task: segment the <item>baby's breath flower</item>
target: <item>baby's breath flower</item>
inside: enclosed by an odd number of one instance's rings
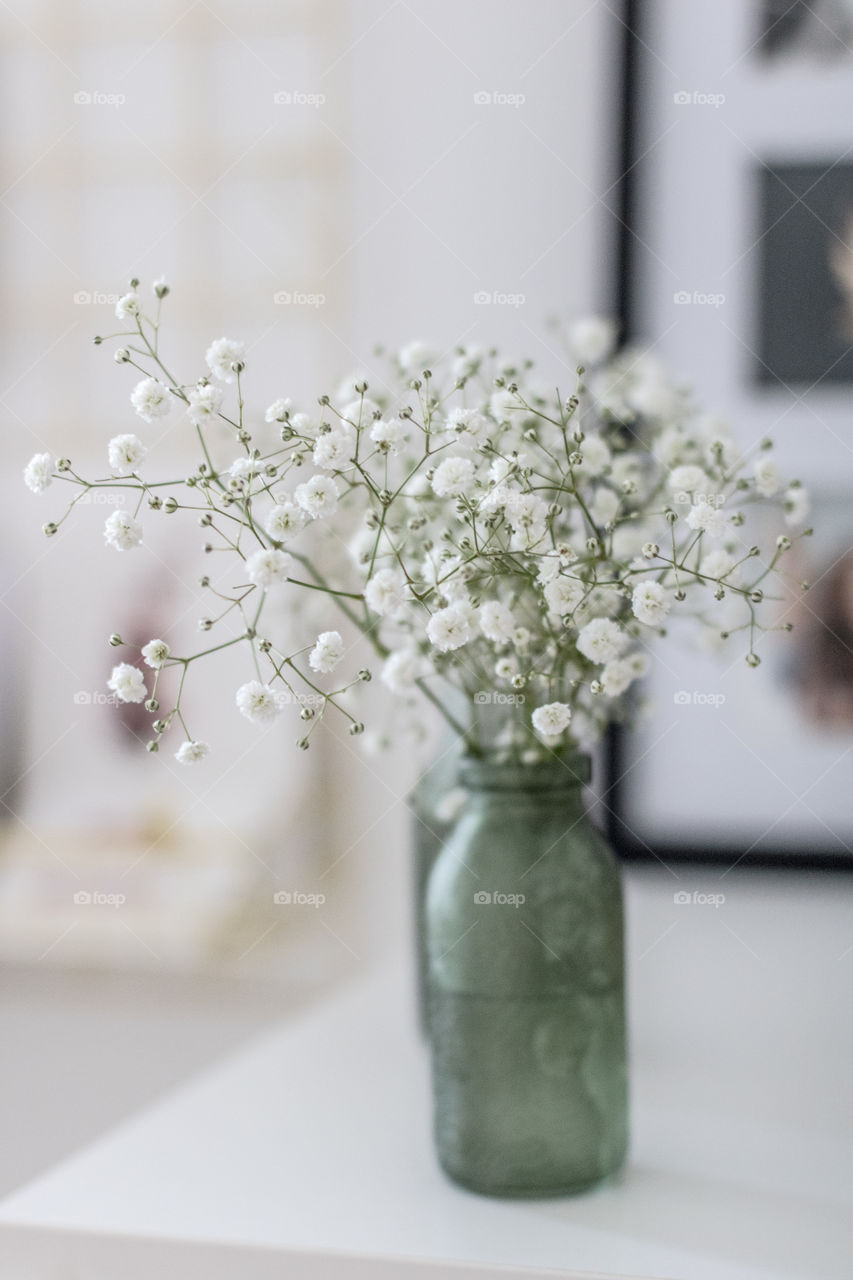
[[[593,662],[603,664],[621,655],[628,644],[628,638],[617,622],[607,618],[595,618],[584,626],[578,635],[577,648],[579,652]]]
[[[312,670],[325,674],[331,673],[338,666],[344,655],[344,643],[339,631],[325,631],[318,636],[315,644],[309,655],[309,664]]]
[[[175,753],[175,759],[182,764],[193,764],[198,763],[205,759],[209,753],[210,749],[209,745],[204,742],[193,740],[188,740],[183,743]]]
[[[481,605],[478,611],[478,619],[480,630],[485,637],[494,643],[499,644],[511,641],[516,627],[516,622],[511,610],[504,604],[498,601],[488,601]]]
[[[269,536],[276,541],[283,542],[297,533],[305,526],[307,518],[305,511],[294,503],[286,499],[278,503],[267,516],[264,527]]]
[[[257,724],[267,724],[274,720],[282,709],[280,701],[272,687],[255,679],[242,685],[236,692],[235,699],[238,709],[247,719]]]
[[[161,669],[170,655],[170,650],[168,644],[161,639],[153,639],[141,649],[141,654],[146,665],[154,669]]]
[[[292,406],[292,401],[288,398],[279,398],[272,403],[266,410],[265,415],[265,421],[268,423],[285,421]]]
[[[390,615],[399,609],[407,597],[406,583],[402,574],[397,570],[386,568],[376,572],[366,585],[364,593],[365,602],[372,611],[382,617]]]
[[[117,550],[124,551],[135,548],[141,543],[143,534],[142,525],[124,510],[116,510],[107,519],[105,524],[104,535],[108,544]]]
[[[223,381],[230,382],[234,380],[235,372],[231,365],[244,363],[246,354],[246,343],[223,337],[213,341],[207,351],[205,357],[208,367],[213,375]]]
[[[801,487],[791,487],[784,494],[785,520],[789,526],[796,526],[804,522],[809,513],[810,507],[810,498],[807,490]]]
[[[427,625],[427,636],[431,644],[441,652],[456,650],[469,642],[473,636],[472,620],[470,607],[462,603],[454,603],[432,614]]]
[[[635,617],[640,621],[651,626],[658,626],[665,619],[671,608],[672,602],[664,588],[660,583],[653,581],[644,581],[637,584],[632,595],[632,609]]]
[[[55,463],[52,454],[45,452],[34,455],[23,471],[25,484],[33,493],[40,494],[51,484],[55,467]]]
[[[390,655],[383,665],[380,677],[383,683],[394,693],[403,694],[410,692],[417,680],[429,673],[429,666],[414,648],[405,648]]]
[[[470,496],[473,491],[474,473],[474,464],[469,458],[457,457],[445,457],[436,469],[432,481],[433,492],[440,497],[447,497]]]
[[[222,388],[210,383],[201,383],[189,389],[187,394],[188,398],[187,414],[192,422],[199,426],[216,417],[220,410],[224,394]]]
[[[308,481],[298,486],[295,491],[295,498],[300,507],[313,519],[317,519],[329,516],[334,512],[337,506],[339,493],[337,485],[331,477],[320,475],[315,475]]]
[[[754,466],[754,475],[756,490],[764,497],[771,497],[777,493],[782,486],[782,482],[778,468],[773,460],[765,455],[758,458]]]
[[[250,582],[264,589],[286,583],[292,567],[293,559],[287,552],[276,549],[260,549],[252,554],[246,561],[246,571]]]
[[[150,377],[142,380],[136,384],[130,396],[131,404],[139,417],[150,423],[169,414],[172,406],[172,397],[167,387],[156,378]]]
[[[140,302],[139,297],[136,291],[130,291],[119,298],[115,308],[116,317],[121,320],[134,319],[140,314]]]
[[[544,738],[557,738],[568,728],[572,715],[570,707],[562,702],[554,702],[535,708],[532,714],[532,723],[537,734]]]
[[[141,703],[148,697],[143,671],[129,663],[121,663],[114,667],[108,683],[108,688],[115,694],[119,701],[129,703]]]
[[[313,464],[323,470],[338,470],[347,465],[350,460],[353,446],[350,437],[342,432],[334,430],[321,435],[316,442],[313,453]]]
[[[119,477],[129,475],[136,471],[147,454],[147,449],[136,434],[123,434],[113,438],[109,443],[108,449],[109,463],[112,472]]]
[[[718,507],[705,501],[692,504],[686,518],[686,524],[692,529],[714,539],[722,537],[726,533],[727,521],[724,512]]]
[[[568,331],[568,341],[573,356],[577,361],[586,366],[598,364],[610,355],[615,345],[617,333],[615,324],[608,318],[597,316],[588,316],[570,324]]]

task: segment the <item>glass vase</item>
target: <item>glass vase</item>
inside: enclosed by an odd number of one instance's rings
[[[582,790],[591,770],[587,756],[532,764],[501,764],[469,758],[462,761],[459,780],[466,793],[465,807],[430,874],[427,903],[430,1021],[436,1139],[440,1163],[451,1179],[474,1191],[497,1196],[551,1196],[578,1192],[603,1180],[621,1166],[627,1149],[627,1086],[623,954],[623,912],[619,865],[611,849],[586,814]]]

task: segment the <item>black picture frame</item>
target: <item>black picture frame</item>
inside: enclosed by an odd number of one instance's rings
[[[614,192],[613,299],[625,344],[640,339],[642,302],[637,265],[639,237],[638,214],[643,168],[641,121],[644,108],[644,75],[649,52],[645,34],[652,0],[622,0],[618,14],[621,28],[620,67],[621,98],[614,144],[620,177]],[[693,864],[725,869],[739,867],[784,869],[788,871],[853,871],[853,839],[844,852],[817,848],[804,852],[764,846],[748,852],[740,842],[704,840],[699,827],[695,840],[686,843],[643,838],[631,827],[626,776],[631,767],[631,731],[620,725],[611,725],[604,743],[603,760],[604,785],[601,792],[603,820],[607,836],[620,858],[628,863]],[[757,57],[776,51],[756,40]]]

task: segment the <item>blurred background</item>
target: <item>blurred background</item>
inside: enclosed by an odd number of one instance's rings
[[[202,554],[155,535],[130,566],[101,542],[105,509],[92,502],[49,543],[39,531],[54,491],[37,504],[20,479],[34,451],[97,460],[109,436],[135,428],[127,397],[137,376],[91,340],[114,329],[114,303],[132,277],[169,280],[164,348],[183,381],[200,375],[208,342],[224,334],[248,343],[247,396],[257,412],[279,395],[308,406],[350,370],[370,369],[375,343],[498,344],[560,370],[566,366],[548,321],[622,309],[624,322],[751,443],[771,428],[830,518],[813,577],[824,580],[849,548],[851,278],[853,7],[842,0],[806,5],[736,0],[620,4],[597,0],[357,0],[233,2],[10,0],[2,6],[2,247],[6,301],[1,324],[4,502],[0,511],[0,800],[0,1009],[6,1047],[0,1079],[8,1137],[0,1156],[0,1190],[14,1185],[186,1074],[351,973],[406,954],[411,929],[408,795],[423,758],[371,758],[330,729],[309,753],[298,753],[286,732],[259,733],[232,712],[232,667],[192,707],[205,736],[230,743],[201,770],[184,771],[141,750],[139,722],[104,703],[112,631],[146,636],[198,616]],[[841,617],[828,630],[817,604],[808,617],[837,641],[834,693],[812,671],[777,667],[762,704],[693,657],[669,658],[660,714],[627,751],[632,784],[620,801],[642,843],[747,850],[757,840],[799,856],[817,850],[849,855],[850,573],[823,606]],[[747,725],[799,748],[740,792],[728,830],[719,829],[719,791],[744,776],[749,747],[720,762]],[[713,727],[696,693],[723,693],[734,718]],[[281,907],[275,893],[322,894],[323,910]],[[794,788],[797,823],[768,835]],[[665,764],[650,770],[647,752],[667,735]],[[692,750],[711,739],[707,768],[697,771]],[[818,788],[803,802],[798,777]]]

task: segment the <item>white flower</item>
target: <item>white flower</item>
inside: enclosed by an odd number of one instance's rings
[[[123,434],[113,438],[109,443],[108,452],[110,467],[114,474],[121,476],[129,475],[135,471],[146,456],[147,450],[137,435],[133,434]]]
[[[385,421],[381,419],[374,422],[370,430],[370,438],[379,448],[381,452],[389,453],[393,456],[397,454],[399,444],[405,440],[406,436],[405,423],[400,419],[395,417]]]
[[[585,590],[584,584],[577,578],[562,576],[556,576],[546,583],[543,594],[550,611],[561,616],[571,614],[583,598]]]
[[[595,618],[584,626],[579,634],[576,646],[579,652],[591,661],[603,664],[622,654],[628,642],[628,638],[617,623],[607,618]]]
[[[616,658],[605,664],[600,674],[599,678],[604,696],[614,698],[624,693],[637,676],[634,666],[629,658]]]
[[[790,526],[796,526],[804,521],[810,510],[810,500],[808,491],[800,486],[789,488],[784,495],[785,515],[785,521]]]
[[[499,389],[492,394],[489,403],[490,412],[497,423],[503,423],[511,421],[514,413],[523,408],[516,393],[511,392],[506,389]]]
[[[288,500],[284,500],[276,505],[266,518],[265,529],[269,536],[276,541],[282,542],[301,530],[305,525],[307,518],[305,511],[300,507]]]
[[[495,665],[495,675],[502,680],[510,680],[518,673],[519,669],[517,660],[513,657],[505,657],[499,659]]]
[[[460,407],[456,407],[448,414],[447,425],[449,430],[464,440],[474,443],[478,443],[488,434],[490,426],[488,421],[483,415],[472,409]]]
[[[104,534],[107,543],[119,551],[124,551],[135,548],[142,542],[143,529],[140,523],[123,510],[116,510],[106,520]]]
[[[193,764],[198,763],[205,759],[210,750],[208,743],[191,740],[183,743],[175,754],[175,759],[182,764]]]
[[[108,683],[109,689],[114,692],[119,701],[129,703],[142,703],[148,696],[143,672],[139,668],[127,663],[121,663],[114,667]]]
[[[703,469],[697,465],[687,464],[675,467],[670,473],[668,479],[668,486],[676,495],[676,500],[679,501],[678,494],[684,494],[701,493],[706,494],[711,491],[712,483]],[[682,501],[690,501],[686,496]]]
[[[40,494],[48,487],[52,480],[55,467],[53,456],[46,452],[34,455],[23,471],[25,484],[33,493]]]
[[[654,581],[642,581],[635,586],[632,596],[632,609],[635,617],[640,621],[651,626],[658,626],[668,614],[672,606],[672,602],[661,584]]]
[[[583,364],[588,365],[598,364],[612,353],[615,344],[617,331],[613,320],[598,316],[589,316],[574,322],[568,329],[568,341],[574,358]]]
[[[547,738],[557,738],[565,731],[571,720],[571,710],[565,703],[554,702],[536,708],[532,714],[532,723],[535,730],[540,737]]]
[[[737,582],[740,576],[739,571],[734,572],[735,560],[733,556],[724,549],[719,548],[711,551],[702,558],[700,565],[700,573],[713,580],[726,579],[730,582]]]
[[[688,439],[682,430],[675,426],[667,426],[659,435],[653,446],[653,452],[663,465],[670,467],[674,467],[680,464],[688,450]]]
[[[230,382],[234,380],[235,374],[231,364],[244,363],[246,354],[246,346],[244,342],[236,341],[226,338],[219,338],[212,343],[208,349],[205,357],[208,367],[213,375],[223,381]]]
[[[231,493],[240,494],[247,492],[255,474],[256,466],[254,458],[239,457],[233,461],[228,470],[228,486]]]
[[[548,508],[544,500],[534,494],[510,491],[506,497],[504,507],[508,521],[516,533],[526,533],[531,546],[544,535]]]
[[[599,486],[596,490],[592,501],[589,506],[590,513],[594,522],[605,529],[612,524],[618,513],[621,501],[619,495],[606,486]]]
[[[170,654],[169,646],[161,639],[153,639],[141,649],[141,655],[146,664],[153,669],[159,669],[163,667]]]
[[[252,722],[259,724],[269,723],[277,716],[282,708],[278,697],[275,692],[268,684],[264,684],[257,680],[253,680],[242,685],[237,691],[235,697],[236,704],[241,713]]]
[[[332,672],[340,662],[344,655],[344,643],[339,631],[326,631],[319,635],[309,657],[309,664],[312,670],[325,674]]]
[[[275,549],[260,549],[252,554],[246,561],[246,570],[250,582],[264,589],[287,582],[293,561],[291,556],[286,552]]]
[[[757,459],[754,465],[754,474],[756,489],[764,497],[770,497],[776,494],[782,486],[781,478],[775,462],[767,456],[762,456]]]
[[[377,571],[365,586],[364,595],[365,601],[370,609],[380,616],[386,616],[399,609],[406,599],[406,583],[402,574],[391,568],[385,568]]]
[[[299,506],[312,518],[321,518],[333,514],[336,509],[339,493],[336,483],[332,478],[322,475],[316,475],[309,480],[297,487],[294,495]]]
[[[339,422],[338,430],[351,433],[353,426],[367,427],[381,412],[379,405],[373,400],[368,397],[364,396],[347,404],[341,412],[341,416],[344,421]]]
[[[723,511],[713,504],[706,502],[699,502],[692,506],[686,518],[687,525],[695,531],[707,534],[710,538],[718,538],[723,536],[727,527],[727,521]]]
[[[432,480],[432,487],[435,494],[440,497],[458,497],[463,495],[470,496],[473,489],[474,475],[474,464],[470,459],[462,457],[447,457],[437,467]]]
[[[350,440],[342,431],[332,431],[319,435],[313,451],[314,465],[324,470],[332,470],[339,469],[350,461],[352,446]]]
[[[494,643],[504,643],[512,639],[516,624],[515,620],[511,611],[505,604],[497,601],[487,601],[479,607],[478,618],[480,629],[485,637]]]
[[[267,409],[265,413],[265,420],[267,423],[278,422],[283,422],[287,416],[292,406],[292,402],[290,398],[279,398],[272,403]]]
[[[402,369],[408,373],[421,373],[437,360],[440,353],[432,344],[423,341],[415,340],[403,347],[399,353],[399,359]]]
[[[140,302],[138,294],[134,291],[130,291],[119,299],[115,308],[115,315],[121,320],[132,319],[139,315],[140,311]]]
[[[191,388],[188,393],[188,405],[187,412],[190,419],[195,425],[202,425],[219,414],[224,394],[221,388],[209,383],[203,383]]]
[[[427,625],[427,635],[430,641],[439,651],[444,652],[460,648],[472,639],[471,609],[463,603],[454,603],[432,614]]]
[[[149,377],[138,382],[131,393],[130,400],[132,406],[140,418],[149,423],[158,418],[166,416],[171,410],[173,397],[167,387],[157,379]]]
[[[410,691],[418,679],[422,678],[428,673],[429,667],[425,660],[413,649],[404,649],[391,654],[384,664],[380,676],[383,683],[394,692],[400,694]]]
[[[611,465],[612,458],[610,450],[606,444],[598,436],[588,435],[579,447],[582,459],[579,469],[587,476],[597,476],[603,473],[607,467]]]

